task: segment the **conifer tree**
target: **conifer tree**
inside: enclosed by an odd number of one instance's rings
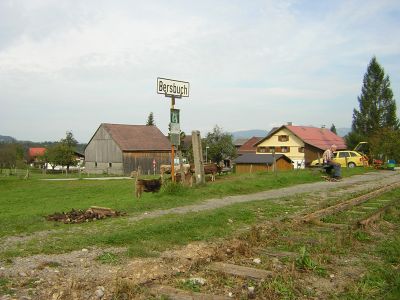
[[[367,71],[364,76],[361,94],[358,98],[359,106],[359,110],[354,109],[353,116],[352,131],[366,138],[370,137],[380,130],[384,128],[395,130],[399,128],[399,121],[396,114],[396,104],[390,84],[389,76],[385,74],[384,70],[377,61],[376,57],[373,57],[368,66]]]
[[[148,117],[146,125],[149,126],[155,125],[154,119],[153,112],[150,112],[149,116]]]
[[[330,131],[336,134],[337,134],[337,132],[336,127],[333,123],[330,129]]]

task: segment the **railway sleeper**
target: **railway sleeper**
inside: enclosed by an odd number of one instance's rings
[[[224,296],[208,294],[198,292],[188,291],[182,290],[169,286],[154,284],[149,287],[150,293],[154,296],[159,297],[166,296],[172,300],[226,300],[231,298]]]

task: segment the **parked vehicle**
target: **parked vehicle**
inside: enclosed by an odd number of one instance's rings
[[[334,158],[333,159],[334,162],[339,163],[342,167],[346,167],[353,168],[357,166],[368,166],[368,157],[367,157],[356,151],[345,150],[343,151],[337,151],[333,153]],[[318,166],[323,164],[322,157],[321,159],[317,159],[312,161],[310,165],[311,166]]]

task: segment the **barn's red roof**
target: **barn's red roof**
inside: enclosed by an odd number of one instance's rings
[[[249,139],[238,149],[238,153],[240,154],[249,153],[256,153],[256,149],[257,149],[255,145],[258,142],[263,138],[261,137],[257,137],[253,136],[253,137]]]
[[[156,126],[138,125],[112,124],[104,123],[102,125],[111,136],[114,140],[119,146],[122,151],[171,151],[171,145],[168,139],[163,134]]]
[[[39,148],[30,148],[28,149],[28,153],[29,157],[33,158],[34,157],[43,156],[45,154],[46,150],[46,148],[41,148],[37,147]]]
[[[305,143],[320,149],[325,150],[331,146],[332,144],[336,145],[338,150],[342,150],[347,148],[346,144],[343,138],[338,136],[328,129],[324,128],[320,128],[307,126],[302,126],[284,125],[270,132],[267,137],[266,137],[257,143],[258,144],[267,139],[278,131],[284,128],[288,129]]]

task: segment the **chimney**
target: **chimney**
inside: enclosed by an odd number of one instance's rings
[[[287,122],[287,126],[292,126],[292,122]]]

